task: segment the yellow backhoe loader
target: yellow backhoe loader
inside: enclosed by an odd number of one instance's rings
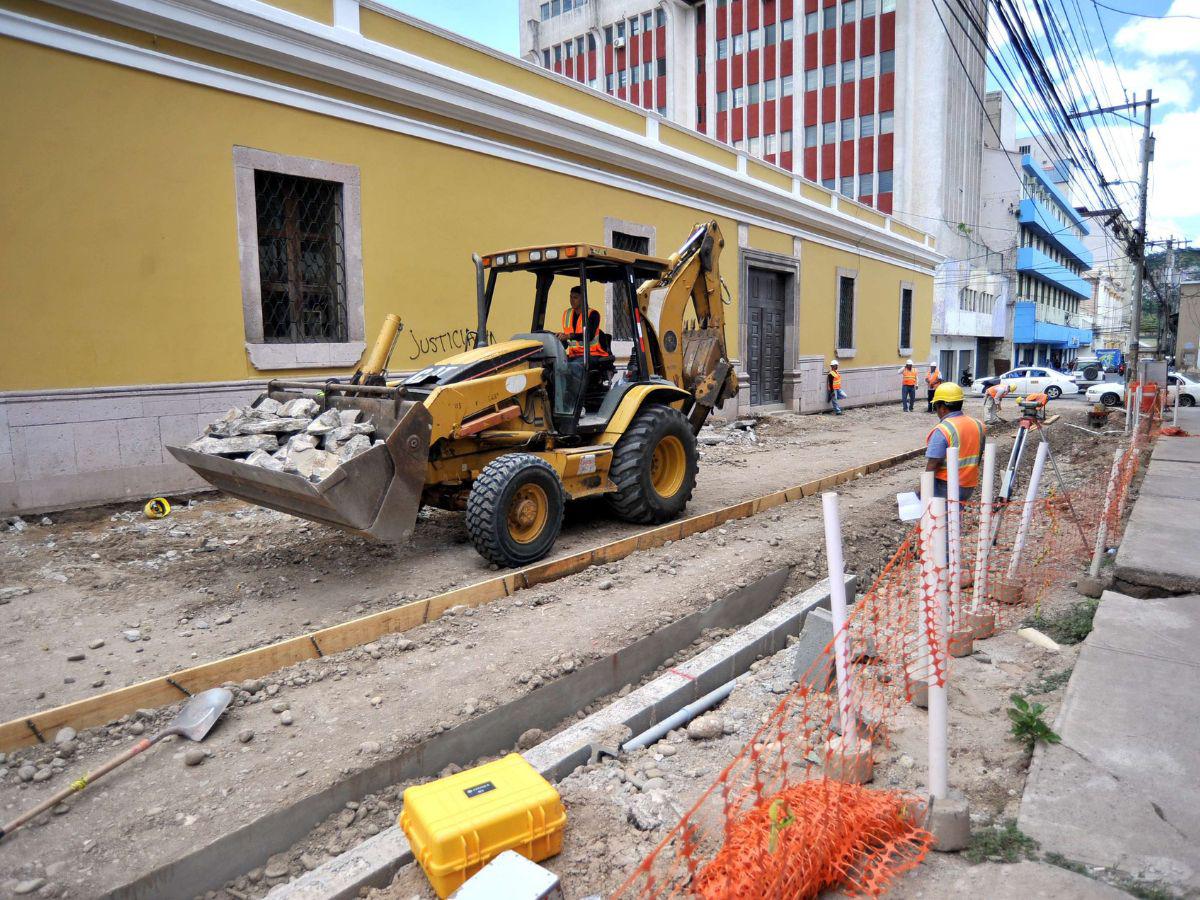
[[[315,398],[323,409],[361,409],[386,439],[346,462],[318,484],[293,473],[274,471],[173,446],[169,451],[213,485],[244,500],[384,541],[405,541],[412,533],[421,504],[466,511],[466,524],[475,547],[487,559],[501,566],[524,566],[547,555],[559,534],[566,501],[603,494],[619,518],[636,523],[659,523],[681,514],[692,494],[698,469],[696,434],[714,408],[736,393],[736,379],[726,351],[719,257],[724,241],[716,222],[701,223],[669,260],[580,242],[515,249],[475,257],[478,323],[474,348],[431,365],[398,382],[388,382],[384,372],[401,323],[390,315],[369,357],[352,378],[325,382],[271,381],[264,396],[283,402],[303,397]],[[587,333],[570,348],[546,319],[550,288],[565,281],[582,289],[582,323],[590,322],[587,284],[611,285],[615,315],[625,315],[632,338],[628,362],[617,367],[608,335]],[[533,274],[531,331],[488,345],[488,325],[498,280],[519,272]]]

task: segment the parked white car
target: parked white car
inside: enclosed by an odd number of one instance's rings
[[[1178,393],[1180,405],[1186,407],[1195,406],[1200,400],[1200,382],[1193,378],[1179,373],[1169,373],[1168,378],[1168,394],[1169,402],[1173,403]],[[1087,401],[1091,403],[1100,403],[1107,407],[1123,406],[1125,401],[1125,385],[1121,383],[1099,383],[1088,388],[1085,395]]]
[[[1065,395],[1071,395],[1079,393],[1079,387],[1073,378],[1064,373],[1045,367],[1028,366],[1012,369],[1002,375],[979,379],[973,382],[971,392],[976,395],[982,395],[988,387],[998,383],[1006,385],[1015,384],[1015,393],[1019,395],[1042,392],[1052,399]]]

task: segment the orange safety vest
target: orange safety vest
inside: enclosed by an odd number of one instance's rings
[[[567,356],[571,358],[584,356],[584,349],[583,345],[584,331],[582,313],[569,308],[563,311],[562,322],[563,331],[567,336]],[[608,357],[609,355],[601,346],[599,340],[599,324],[598,322],[597,333],[591,336],[589,348],[589,357]],[[592,310],[599,317],[601,313]]]
[[[959,452],[959,485],[964,488],[973,488],[979,484],[979,465],[986,436],[986,429],[983,424],[969,416],[962,415],[944,418],[927,436],[927,443],[935,431],[941,431],[947,442],[948,446],[957,448]],[[949,476],[944,466],[936,472],[936,478],[945,482]]]
[[[1003,397],[1008,393],[1007,388],[999,384],[991,386],[987,389],[986,394],[992,398],[996,403],[1000,403]]]
[[[927,385],[930,389],[936,388],[937,385],[941,383],[942,379],[938,373],[938,371],[935,367],[930,369],[925,378]]]
[[[906,366],[902,371],[902,384],[905,386],[916,386],[918,374],[916,370]]]
[[[841,390],[841,377],[840,372],[836,369],[831,369],[829,374],[830,374],[832,390]]]

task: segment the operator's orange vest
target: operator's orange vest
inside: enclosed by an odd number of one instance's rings
[[[925,378],[927,385],[930,389],[936,388],[942,381],[940,376],[936,367],[932,367],[929,371]]]
[[[562,321],[563,331],[568,337],[567,356],[572,358],[584,356],[583,340],[584,336],[583,317],[581,312],[569,308],[563,312]],[[589,348],[589,356],[594,357],[608,357],[609,355],[601,346],[599,340],[599,320],[596,334],[592,335]],[[601,315],[596,311],[597,317]]]
[[[902,384],[905,386],[916,386],[917,384],[918,373],[915,369],[906,367],[907,368],[902,369]]]
[[[841,376],[839,371],[835,368],[830,370],[830,374],[832,390],[841,390]]]
[[[1036,403],[1044,408],[1047,405],[1049,398],[1047,394],[1043,393],[1033,393],[1025,396],[1025,403]]]
[[[959,483],[961,488],[969,488],[977,486],[979,481],[979,463],[981,458],[986,431],[982,423],[966,415],[943,419],[927,436],[927,443],[935,431],[941,431],[947,442],[948,446],[957,448],[959,452]],[[946,481],[948,477],[947,469],[943,466],[935,473],[938,480]]]

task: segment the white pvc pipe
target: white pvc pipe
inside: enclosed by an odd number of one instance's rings
[[[856,717],[850,701],[849,668],[849,635],[846,628],[847,612],[847,600],[845,588],[844,563],[838,496],[835,492],[824,492],[822,496],[827,560],[830,583],[831,616],[834,633],[834,649],[837,691],[840,714],[842,740],[849,745],[857,742],[858,730]]]
[[[1125,430],[1127,434],[1132,433],[1133,409],[1133,381],[1126,383],[1125,390],[1125,399],[1126,413]]]
[[[1040,483],[1049,449],[1048,442],[1044,438],[1039,444],[1029,484],[1021,520],[1018,529],[1007,574],[1010,580],[1016,577],[1032,517]]]
[[[948,793],[948,689],[949,663],[947,643],[947,524],[945,499],[934,499],[932,503],[933,523],[933,556],[938,575],[934,597],[933,632],[930,636],[943,666],[940,685],[932,666],[928,688],[929,785],[933,799],[944,799]]]
[[[946,460],[947,472],[947,542],[948,550],[947,573],[949,585],[949,608],[952,620],[959,623],[962,611],[961,600],[961,513],[960,488],[959,449],[954,447],[948,447]]]
[[[738,683],[735,678],[680,709],[667,718],[631,739],[621,746],[622,752],[629,752],[649,746],[674,729],[686,724],[730,695]]]
[[[1107,533],[1108,514],[1113,505],[1116,489],[1120,475],[1122,456],[1122,451],[1118,450],[1114,452],[1114,458],[1099,523],[1094,551],[1088,575],[1093,579],[1098,577],[1102,557],[1104,553]]]
[[[1140,412],[1142,388],[1138,382],[1136,394],[1132,399],[1133,407],[1133,441],[1137,439],[1138,430],[1141,416]]]
[[[1182,392],[1182,387],[1178,387],[1177,390],[1173,407],[1172,425],[1177,427],[1178,423],[1178,414]],[[1169,386],[1167,389],[1169,398]]]
[[[991,524],[993,505],[996,459],[996,444],[988,442],[984,449],[983,467],[981,483],[982,490],[972,603],[971,609],[973,613],[979,611],[981,600],[987,597],[987,558],[991,543]]]

